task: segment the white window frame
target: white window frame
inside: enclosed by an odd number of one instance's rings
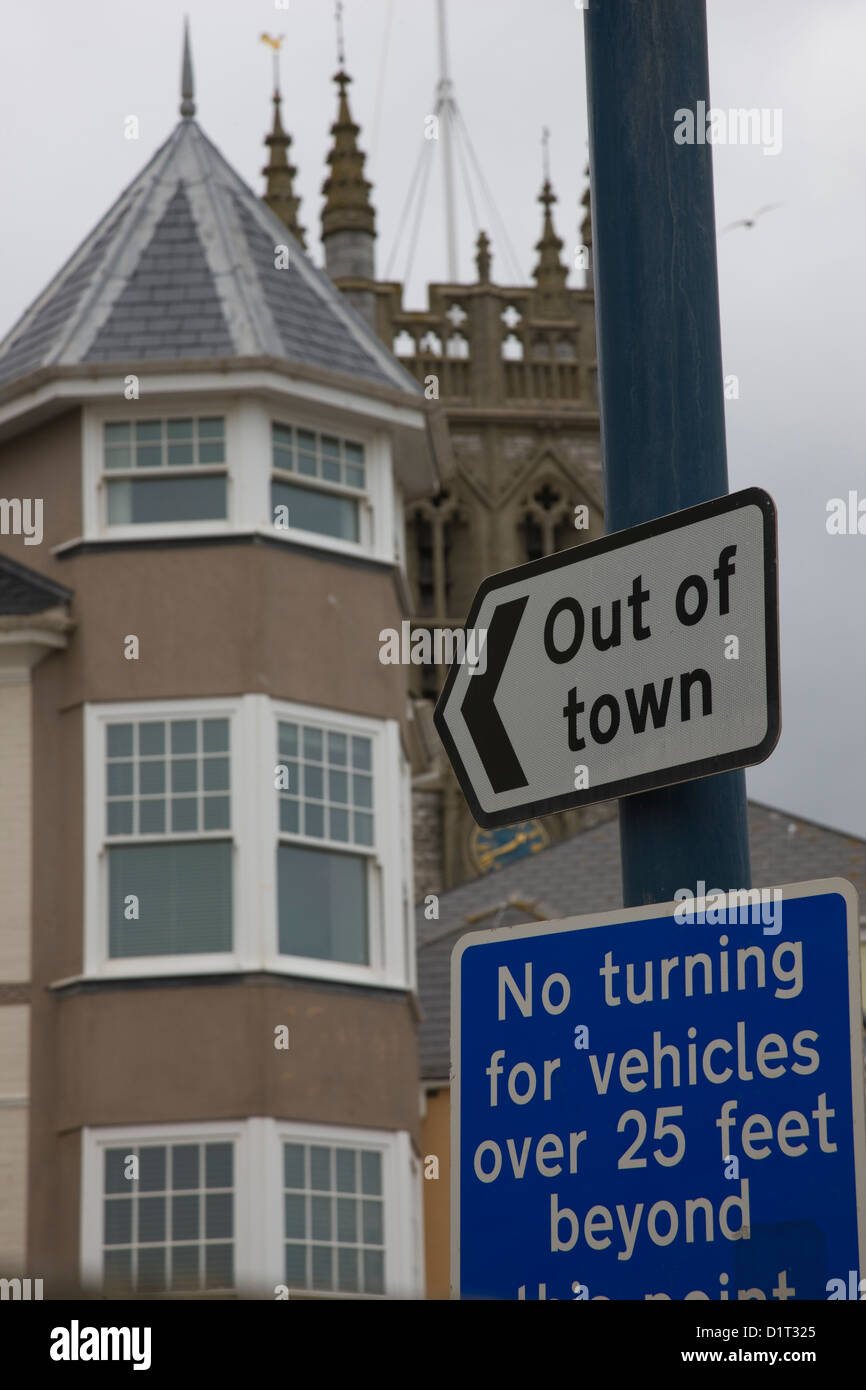
[[[127,401],[112,405],[89,405],[82,411],[82,447],[84,467],[83,508],[85,538],[121,540],[163,537],[225,534],[238,527],[237,481],[241,473],[237,463],[243,456],[244,442],[240,414],[225,401],[186,398],[181,400],[155,402]],[[160,420],[189,417],[202,418],[222,417],[225,422],[225,466],[201,466],[223,471],[226,481],[226,518],[219,520],[139,523],[111,526],[107,519],[107,483],[114,475],[104,467],[104,424]],[[173,476],[173,470],[165,468],[164,476]],[[195,474],[200,470],[191,466],[188,474]],[[140,475],[153,478],[155,472]]]
[[[292,407],[283,411],[272,409],[268,411],[268,505],[270,509],[272,481],[283,481],[305,489],[357,500],[359,507],[359,542],[350,541],[291,526],[291,508],[288,528],[276,527],[272,508],[270,512],[271,529],[276,538],[348,555],[362,555],[394,561],[393,536],[395,506],[389,441],[385,431],[332,419],[327,421]],[[364,451],[365,485],[362,493],[321,479],[286,471],[277,472],[273,460],[272,425],[283,425],[320,434],[328,434],[363,445]]]
[[[82,410],[82,520],[84,541],[120,541],[258,533],[280,541],[319,550],[395,563],[395,528],[399,523],[399,509],[395,494],[391,435],[382,424],[353,415],[344,419],[338,411],[289,398],[283,403],[248,393],[244,395],[188,394],[155,396],[147,400],[87,403]],[[221,416],[225,421],[227,515],[225,520],[141,523],[118,526],[107,525],[105,480],[112,475],[104,469],[103,426],[111,422]],[[274,476],[271,424],[282,423],[322,433],[330,433],[365,446],[365,496],[358,494],[361,510],[361,539],[357,543],[292,527],[276,528],[271,503],[271,483]],[[302,486],[331,490],[328,484],[291,474],[279,475]]]
[[[382,1156],[385,1250],[385,1293],[380,1295],[320,1290],[289,1290],[289,1298],[367,1301],[421,1297],[423,1290],[423,1229],[421,1221],[421,1166],[408,1132],[312,1124],[258,1117],[225,1123],[207,1122],[86,1128],[81,1132],[80,1270],[84,1284],[101,1287],[104,1225],[104,1149],[155,1143],[233,1141],[235,1145],[235,1262],[235,1292],[277,1297],[277,1288],[285,1286],[283,1253],[284,1237],[282,1144],[287,1142],[379,1150]],[[226,1290],[168,1293],[172,1299],[226,1297]]]
[[[409,772],[396,719],[380,719],[273,699],[264,694],[233,697],[87,704],[84,708],[85,839],[84,906],[84,975],[91,978],[136,978],[263,970],[289,976],[405,990],[415,988],[415,953],[411,929],[413,894],[408,811],[410,804]],[[190,839],[232,838],[233,950],[223,953],[158,955],[112,958],[108,956],[108,844],[105,832],[105,726],[111,722],[220,716],[230,720],[231,830]],[[291,837],[294,843],[346,853],[361,853],[371,861],[372,890],[368,914],[370,961],[365,965],[278,953],[277,848],[279,841],[279,794],[273,773],[278,764],[278,723],[283,720],[310,724],[321,728],[366,736],[372,743],[374,842],[372,847],[336,846],[313,837]],[[151,842],[166,843],[173,837],[153,836]]]
[[[231,972],[256,965],[252,944],[248,939],[249,916],[242,909],[248,903],[255,908],[256,879],[250,846],[256,833],[255,808],[247,772],[251,748],[255,746],[255,711],[246,698],[129,702],[85,706],[84,734],[85,758],[85,896],[84,969],[88,976],[125,977]],[[183,837],[200,843],[208,839],[230,839],[232,843],[232,912],[233,950],[226,952],[110,958],[108,934],[108,850],[111,844],[106,837],[105,796],[106,726],[112,723],[198,717],[230,719],[230,831],[185,836],[158,835],[129,839],[128,843],[169,843]]]
[[[83,1128],[81,1134],[80,1262],[82,1282],[101,1289],[104,1227],[104,1151],[109,1148],[162,1143],[233,1142],[235,1146],[234,1179],[234,1260],[235,1282],[233,1289],[176,1291],[169,1296],[176,1299],[224,1298],[249,1285],[264,1264],[264,1242],[255,1210],[261,1183],[261,1144],[256,1145],[256,1127],[263,1121],[235,1121],[226,1123],[200,1122],[184,1124]],[[136,1289],[133,1296],[142,1297]]]
[[[279,791],[275,788],[265,809],[263,841],[273,847],[273,870],[262,875],[265,892],[263,903],[264,921],[274,923],[269,944],[269,966],[280,973],[363,984],[391,984],[406,988],[412,963],[406,959],[402,927],[403,866],[400,807],[401,757],[397,721],[372,719],[311,706],[272,700],[270,746],[274,768],[278,765],[278,725],[281,721],[304,723],[341,733],[364,735],[372,740],[374,842],[371,848],[333,842],[302,835],[281,836],[279,825]],[[282,842],[338,853],[359,854],[370,861],[368,888],[369,964],[360,965],[309,957],[283,955],[278,952],[277,846]]]

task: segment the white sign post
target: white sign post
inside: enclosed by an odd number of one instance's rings
[[[466,626],[484,637],[485,663],[453,665],[433,717],[475,819],[485,828],[506,825],[527,817],[624,796],[760,762],[770,755],[780,733],[776,519],[774,502],[761,488],[750,488],[487,578],[478,590]]]

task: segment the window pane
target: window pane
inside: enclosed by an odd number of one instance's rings
[[[209,442],[199,444],[199,464],[220,464],[225,461],[224,450],[224,446],[222,442]]]
[[[161,756],[165,751],[165,723],[160,721],[138,723],[138,731],[139,753],[142,757]]]
[[[199,1147],[196,1143],[189,1145],[172,1145],[172,1186],[176,1189],[185,1189],[196,1188],[200,1186],[199,1169]]]
[[[198,429],[199,439],[222,439],[224,434],[224,419],[221,417],[206,417],[198,420]]]
[[[191,418],[183,419],[169,419],[167,422],[167,436],[169,440],[192,440],[193,436],[193,422]]]
[[[105,466],[106,470],[127,469],[131,468],[132,453],[129,447],[106,447],[104,457]]]
[[[104,1281],[107,1290],[120,1293],[132,1291],[132,1271],[131,1266],[132,1254],[131,1250],[117,1250],[115,1251],[106,1251],[104,1257]]]
[[[144,1292],[162,1292],[166,1286],[166,1251],[164,1247],[139,1248],[138,1255],[138,1287]]]
[[[136,442],[143,441],[160,441],[162,436],[162,422],[158,420],[156,421],[138,421],[135,425],[135,434]]]
[[[353,1292],[360,1290],[358,1271],[358,1251],[354,1249],[338,1248],[338,1286],[340,1291]]]
[[[360,535],[359,504],[356,499],[325,492],[319,492],[280,481],[273,480],[271,495],[272,508],[280,505],[288,507],[292,528],[307,531],[357,543]],[[302,472],[304,460],[303,454],[300,458]]]
[[[304,1175],[304,1146],[288,1143],[283,1145],[284,1153],[284,1185],[291,1189],[302,1189],[306,1186]]]
[[[362,736],[353,736],[352,741],[352,766],[356,771],[367,772],[371,771],[372,765],[372,743],[370,739]]]
[[[129,1244],[132,1239],[132,1198],[111,1198],[104,1202],[104,1243],[108,1245]]]
[[[206,1158],[206,1176],[205,1185],[209,1188],[227,1188],[233,1186],[233,1158],[234,1150],[232,1142],[224,1143],[208,1143],[205,1150]]]
[[[311,1201],[311,1219],[312,1239],[317,1240],[329,1241],[333,1239],[332,1223],[332,1197],[324,1197],[312,1196]]]
[[[139,1151],[139,1191],[164,1191],[166,1187],[166,1149],[164,1145],[143,1147]]]
[[[109,954],[111,958],[227,951],[232,950],[232,844],[220,842],[178,843],[114,847],[109,849]],[[140,921],[127,921],[123,913],[126,895],[135,893],[140,903]]]
[[[324,809],[321,805],[312,803],[305,803],[304,810],[304,833],[312,837],[324,838]]]
[[[367,813],[355,812],[353,817],[355,842],[360,845],[373,846],[373,817]]]
[[[355,1150],[337,1149],[336,1156],[337,1192],[353,1193],[357,1191],[356,1164],[357,1160],[357,1154]]]
[[[348,486],[363,490],[365,483],[364,471],[360,468],[347,464],[345,472],[345,481]]]
[[[306,1246],[298,1244],[287,1244],[285,1248],[285,1278],[287,1285],[294,1287],[306,1287],[307,1283],[306,1270]]]
[[[111,724],[107,726],[107,754],[109,758],[122,757],[131,757],[133,749],[133,742],[132,738],[133,726],[129,723]]]
[[[198,803],[196,797],[184,797],[182,798],[173,798],[171,802],[172,813],[171,817],[172,831],[176,833],[195,832],[198,828]]]
[[[312,1246],[312,1268],[313,1274],[312,1283],[313,1289],[332,1289],[332,1251],[330,1247]]]
[[[111,836],[116,835],[128,835],[133,833],[133,803],[129,801],[109,803],[107,807],[107,834]]]
[[[171,791],[178,793],[189,792],[197,790],[197,761],[194,757],[185,759],[174,759],[171,764]]]
[[[330,770],[329,775],[329,800],[342,805],[348,804],[348,776],[345,772]]]
[[[162,466],[162,446],[158,444],[137,444],[136,449],[136,467],[141,468],[158,468]]]
[[[104,438],[106,445],[128,443],[131,437],[131,427],[130,423],[106,423],[104,427]]]
[[[126,1156],[130,1150],[118,1149],[109,1149],[105,1151],[104,1166],[104,1193],[127,1193],[130,1189],[129,1181],[124,1175],[124,1170],[126,1166]]]
[[[163,1242],[166,1237],[166,1199],[162,1196],[157,1197],[143,1197],[139,1199],[138,1215],[139,1219],[138,1230],[138,1239],[140,1243],[150,1243]]]
[[[285,1237],[290,1238],[306,1239],[306,1219],[305,1208],[306,1200],[304,1196],[297,1194],[286,1194],[284,1198],[285,1206]]]
[[[368,964],[367,884],[365,860],[359,856],[337,852],[331,853],[294,845],[281,844],[278,848],[279,949],[280,953],[361,964]]]
[[[229,748],[229,719],[207,719],[202,722],[202,746],[205,753],[227,752]]]
[[[200,1248],[197,1244],[193,1246],[173,1246],[171,1251],[172,1263],[172,1289],[186,1291],[198,1289],[200,1285]]]
[[[363,1201],[362,1206],[362,1243],[373,1245],[379,1245],[383,1243],[382,1210],[381,1201]]]
[[[365,1194],[374,1195],[382,1195],[381,1163],[381,1156],[378,1152],[366,1150],[361,1152],[361,1189]]]
[[[170,443],[167,452],[167,461],[169,466],[192,466],[194,462],[193,444],[189,443]]]
[[[328,732],[328,761],[335,766],[342,767],[346,766],[348,739],[346,734],[332,732]]]
[[[231,1237],[233,1229],[233,1195],[229,1193],[207,1193],[205,1200],[205,1234],[207,1238]]]
[[[298,725],[280,722],[279,727],[279,750],[280,754],[290,758],[296,758],[298,751]]]
[[[303,731],[303,756],[306,761],[322,762],[323,758],[323,734],[321,729],[305,727]]]
[[[129,762],[108,762],[107,767],[107,795],[112,796],[131,796],[133,792],[133,764]]]
[[[304,781],[303,792],[306,797],[321,800],[324,794],[324,786],[323,771],[321,767],[314,765],[304,764]]]
[[[185,755],[195,753],[197,749],[197,725],[195,720],[172,720],[171,725],[171,750],[173,755]]]
[[[372,777],[362,774],[353,774],[353,804],[360,808],[372,808]]]
[[[139,789],[142,796],[159,795],[165,792],[165,763],[163,759],[153,759],[139,763]]]
[[[329,812],[329,838],[335,841],[345,843],[349,842],[349,811],[331,808]]]
[[[299,805],[297,801],[284,797],[280,797],[280,828],[282,832],[293,834],[299,832]]]
[[[164,799],[160,798],[141,800],[139,808],[139,831],[141,835],[165,834],[166,829],[166,804]]]
[[[205,1289],[232,1288],[234,1283],[233,1266],[233,1246],[229,1243],[215,1245],[211,1244],[205,1245]]]
[[[332,1151],[328,1148],[312,1146],[310,1150],[310,1185],[313,1190],[328,1191],[332,1190],[331,1167],[331,1155]]]
[[[199,1224],[199,1195],[187,1196],[173,1196],[172,1201],[172,1238],[177,1241],[198,1239],[200,1233]]]
[[[357,1243],[358,1238],[357,1229],[357,1201],[353,1198],[337,1199],[337,1239],[342,1242]]]
[[[183,477],[113,480],[108,482],[108,525],[144,524],[163,522],[185,522],[201,520],[225,520],[227,515],[226,478],[220,475],[202,477],[188,476]]]
[[[225,830],[229,829],[230,823],[230,799],[226,796],[207,796],[204,801],[204,812],[203,829],[206,831]]]
[[[368,1293],[384,1293],[384,1257],[381,1251],[364,1250],[363,1255],[364,1279],[364,1291]]]

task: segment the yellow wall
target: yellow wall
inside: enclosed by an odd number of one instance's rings
[[[426,1110],[421,1127],[422,1149],[425,1171],[432,1167],[426,1160],[431,1156],[438,1158],[439,1179],[423,1178],[426,1292],[428,1299],[447,1299],[450,1294],[450,1129],[449,1088],[445,1086],[438,1090],[430,1090],[426,1096]]]

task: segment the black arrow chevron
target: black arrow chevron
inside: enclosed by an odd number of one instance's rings
[[[528,782],[494,703],[498,686],[528,600],[526,595],[496,607],[488,628],[486,642],[486,668],[484,673],[476,672],[470,677],[468,690],[461,706],[461,712],[493,790],[498,794],[526,786]]]

